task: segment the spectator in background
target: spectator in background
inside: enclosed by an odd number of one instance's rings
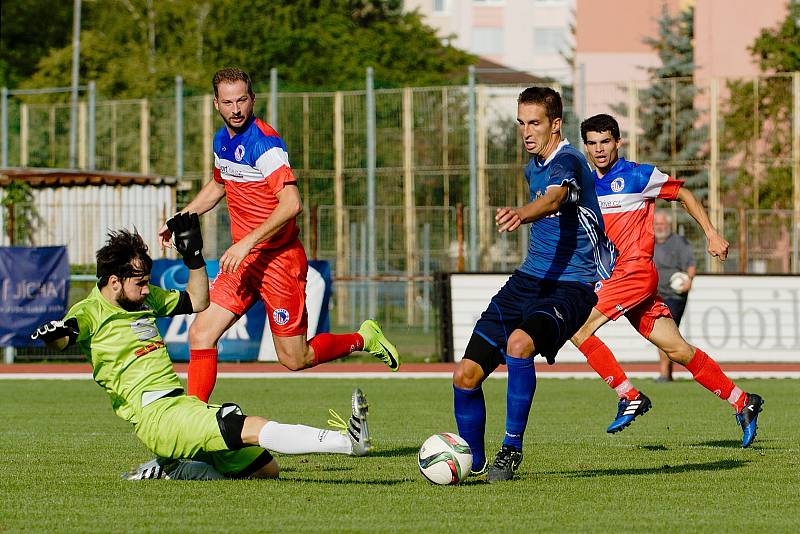
[[[654,259],[658,273],[658,292],[668,307],[677,326],[679,326],[686,306],[688,295],[692,285],[692,281],[696,274],[696,264],[692,247],[683,236],[672,233],[672,219],[670,214],[663,210],[656,210],[653,224],[655,240]],[[672,381],[673,363],[663,351],[659,349],[660,371],[659,382]],[[674,289],[671,285],[671,277],[678,272],[688,273],[688,278],[680,289]]]

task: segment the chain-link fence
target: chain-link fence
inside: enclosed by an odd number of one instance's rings
[[[257,95],[255,113],[263,118],[276,117],[276,127],[286,141],[303,196],[302,238],[311,257],[332,261],[336,283],[334,324],[342,326],[352,321],[354,308],[415,327],[430,325],[431,272],[469,268],[472,253],[481,271],[508,271],[522,260],[527,244],[525,232],[497,235],[492,224],[494,207],[527,203],[528,195],[522,172],[527,158],[516,129],[516,98],[523,86],[505,86],[445,87],[374,90],[374,110],[367,105],[369,91],[276,94],[277,109],[272,109],[270,95]],[[800,211],[800,72],[745,80],[703,80],[681,79],[574,87],[575,100],[566,102],[564,133],[574,144],[580,144],[579,119],[601,112],[615,114],[621,125],[626,158],[654,163],[677,178],[684,179],[708,207],[712,219],[731,243],[731,260],[723,265],[701,259],[700,271],[788,273],[800,271],[797,246]],[[211,176],[213,133],[221,124],[210,95],[118,101],[98,99],[92,114],[83,101],[78,111],[78,167],[94,162],[96,169],[175,175],[179,168],[178,208]],[[46,96],[12,95],[5,104],[4,139],[5,166],[66,167],[69,108],[64,102],[45,101]],[[220,255],[229,244],[227,213],[218,207],[215,217],[204,217],[208,255]],[[674,214],[675,229],[687,235],[702,259],[705,243],[700,230],[681,209]],[[177,118],[182,117],[182,143],[176,142]],[[40,244],[51,244],[52,231],[43,233]],[[93,205],[89,211],[114,210],[112,206]],[[470,207],[478,210],[474,225],[470,225]],[[371,167],[370,141],[374,141],[374,173]],[[370,188],[374,188],[375,204],[369,205]],[[475,113],[470,115],[470,99],[475,98]],[[374,117],[374,138],[367,126]]]

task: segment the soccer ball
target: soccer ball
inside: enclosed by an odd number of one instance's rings
[[[438,433],[430,437],[423,443],[418,455],[418,463],[420,471],[427,480],[437,485],[448,485],[457,484],[465,479],[468,475],[472,465],[472,454],[469,446],[464,439],[454,433]]]
[[[670,278],[670,287],[678,294],[682,294],[684,285],[688,282],[689,276],[687,273],[678,271],[674,273]]]

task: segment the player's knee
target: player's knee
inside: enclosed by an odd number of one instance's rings
[[[457,387],[463,389],[473,389],[479,386],[485,378],[484,374],[480,366],[470,360],[466,360],[462,359],[457,366],[453,374],[453,384]]]
[[[216,336],[214,332],[207,328],[204,328],[200,321],[195,320],[190,326],[188,332],[189,345],[193,348],[212,348],[216,346],[219,336]]]
[[[692,346],[687,343],[684,343],[675,347],[671,347],[664,350],[668,358],[672,361],[685,366],[693,357],[695,350]]]
[[[530,335],[523,330],[517,329],[512,332],[508,339],[506,351],[508,355],[517,358],[529,358],[533,356],[535,347],[534,342]]]
[[[281,364],[291,371],[298,371],[310,367],[313,362],[313,357],[309,350],[300,350],[283,348],[279,349],[276,348],[277,356]]]
[[[274,479],[279,478],[280,468],[275,458],[273,458],[270,462],[260,468],[256,471],[250,475],[250,478],[267,479]]]

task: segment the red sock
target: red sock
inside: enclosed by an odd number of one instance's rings
[[[716,362],[703,351],[696,348],[693,358],[689,361],[686,367],[692,374],[695,381],[716,395],[726,400],[733,406],[737,413],[742,410],[747,401],[747,395],[730,380],[724,373]]]
[[[620,398],[625,398],[629,400],[634,400],[639,396],[639,392],[634,388],[609,348],[596,336],[592,335],[584,341],[579,348],[580,352],[585,356],[589,364],[608,385],[615,390]]]
[[[349,334],[336,334],[324,333],[318,334],[308,342],[314,352],[314,366],[346,356],[355,351],[363,350],[364,342],[361,335],[356,332]]]
[[[190,360],[188,370],[187,393],[190,396],[195,396],[204,402],[208,401],[216,383],[218,351],[215,347],[211,349],[190,349]]]

